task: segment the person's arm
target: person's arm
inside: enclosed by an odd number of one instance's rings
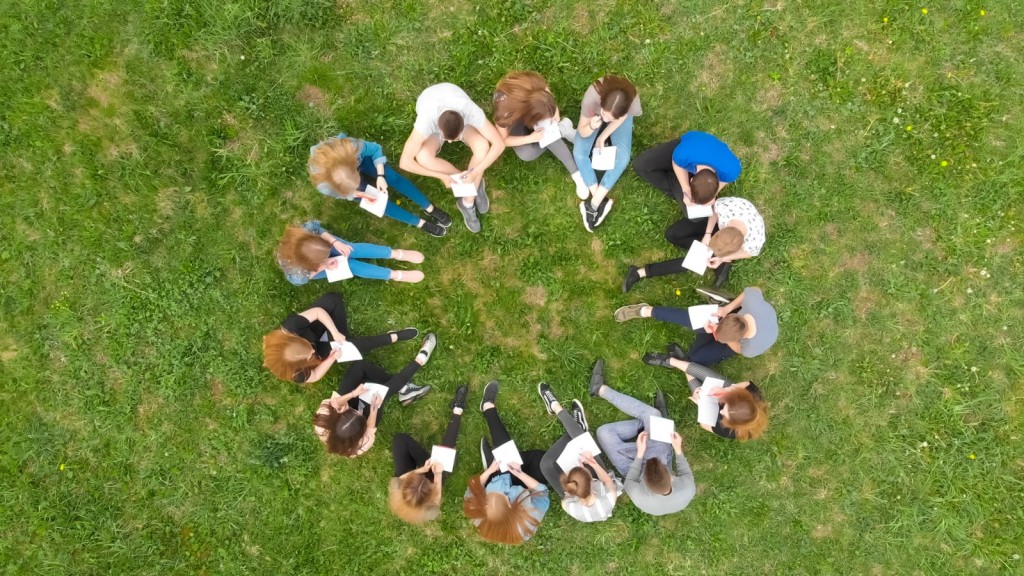
[[[603,147],[606,145],[609,138],[626,120],[629,117],[627,113],[620,118],[611,122],[595,142],[594,147]]]
[[[414,174],[435,178],[441,180],[446,187],[451,187],[451,179],[449,175],[431,170],[421,165],[416,159],[416,155],[421,149],[427,137],[414,129],[404,144],[399,165],[401,169]]]
[[[442,486],[443,468],[441,464],[428,460],[427,463],[430,467],[433,477],[433,484],[435,492],[432,502],[435,506],[440,506],[442,497]]]
[[[712,235],[713,230],[718,223],[718,217],[716,212],[712,211],[712,214],[708,217],[707,222],[706,229],[705,233],[701,239],[701,242],[706,245],[710,242]]]
[[[643,457],[647,448],[648,433],[645,431],[639,434],[636,441],[636,446],[637,454],[627,474],[626,483],[630,483],[639,484],[640,480],[640,475],[643,463]]]
[[[692,192],[690,184],[690,175],[688,171],[679,166],[673,161],[672,167],[682,190],[682,198],[677,199],[682,207],[693,204],[692,196]]]
[[[741,307],[743,302],[744,294],[741,292],[733,301],[726,305],[719,308],[719,310],[715,312],[719,317],[723,317]]]
[[[741,248],[741,249],[727,255],[718,257],[713,257],[709,260],[708,267],[714,269],[719,267],[722,263],[731,262],[741,259],[744,259],[752,257],[747,251]]]
[[[499,463],[497,459],[493,459],[490,465],[480,475],[480,482],[482,486],[486,486],[490,478],[499,468]]]
[[[601,126],[602,120],[600,116],[600,111],[597,115],[591,116],[586,116],[582,112],[577,127],[580,138],[588,138]]]
[[[305,381],[304,384],[311,384],[316,382],[323,378],[323,377],[328,371],[338,355],[338,351],[332,350],[330,354],[313,369]]]
[[[680,449],[680,451],[676,452],[675,461],[675,466],[676,470],[674,476],[677,478],[688,478],[691,484],[693,483],[693,474],[687,460]]]
[[[591,456],[586,462],[594,471],[601,482],[607,489],[613,500],[617,497],[616,487],[614,481],[604,468],[597,463],[595,459]]]
[[[509,467],[510,472],[520,480],[528,490],[534,491],[539,486],[546,489],[546,486],[537,481],[521,469],[521,465],[517,464],[510,464]]]
[[[543,130],[536,130],[530,134],[521,136],[513,136],[509,135],[509,130],[495,124],[495,128],[502,140],[505,146],[510,147],[514,147],[539,142],[543,136]]]
[[[331,334],[334,341],[343,342],[346,340],[345,336],[338,331],[336,326],[327,311],[320,307],[314,307],[301,312],[298,314],[311,323],[318,320]]]

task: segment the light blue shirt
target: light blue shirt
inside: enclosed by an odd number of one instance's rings
[[[297,266],[293,263],[279,258],[277,262],[284,273],[287,280],[294,285],[303,285],[309,282],[315,274],[305,270]],[[327,231],[322,226],[320,222],[315,220],[304,222],[302,226],[305,230],[318,236]],[[332,245],[331,252],[331,257],[340,255]]]
[[[344,133],[339,133],[337,136],[321,142],[309,149],[311,158],[317,148],[325,143],[335,139],[347,139],[356,146],[357,158],[357,164],[362,164],[365,160],[369,158],[375,166],[387,164],[387,157],[383,154],[382,147],[376,143],[349,137]],[[354,192],[346,195],[335,190],[329,183],[324,182],[317,185],[316,188],[322,194],[336,198],[348,200],[355,200]],[[311,175],[318,174],[321,168],[310,165],[309,172]],[[360,189],[364,188],[361,183]]]
[[[521,486],[512,484],[510,473],[502,473],[493,476],[486,485],[485,490],[487,492],[504,494],[513,503],[524,492],[529,492],[530,496],[525,504],[528,513],[539,525],[550,506],[550,498],[547,486],[539,483],[531,492]],[[524,541],[530,540],[531,535],[520,530],[520,534]],[[467,489],[464,498],[469,498],[472,492]],[[481,520],[474,520],[474,524],[478,526]]]

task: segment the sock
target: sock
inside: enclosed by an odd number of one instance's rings
[[[463,414],[463,409],[461,408],[455,407],[457,408],[453,408],[453,413],[459,415]]]

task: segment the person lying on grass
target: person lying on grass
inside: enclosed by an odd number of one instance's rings
[[[351,243],[332,234],[323,228],[319,221],[306,221],[302,226],[288,226],[283,234],[276,253],[278,263],[288,281],[294,285],[303,285],[312,280],[319,280],[328,278],[328,270],[336,269],[340,264],[337,259],[343,256],[354,277],[369,279],[416,283],[423,280],[424,274],[417,270],[394,270],[365,262],[362,260],[391,259],[418,264],[424,261],[424,255],[417,251],[363,243]]]

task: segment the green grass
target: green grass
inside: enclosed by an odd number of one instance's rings
[[[0,411],[5,437],[0,458],[0,564],[8,574],[435,574],[762,573],[789,574],[1020,573],[1023,537],[1024,443],[1021,273],[1024,100],[1020,88],[1023,17],[1014,2],[654,2],[348,2],[344,0],[76,2],[9,1],[0,12],[0,250]],[[471,410],[459,441],[462,455],[437,523],[423,528],[404,525],[386,510],[390,435],[407,430],[426,443],[441,436],[449,394],[460,382],[504,381],[501,405],[509,427],[523,448],[546,447],[561,433],[532,391],[545,378],[563,398],[581,397],[595,426],[619,417],[610,406],[584,397],[588,367],[597,355],[608,359],[610,383],[644,398],[663,388],[679,423],[695,419],[680,377],[641,364],[641,353],[690,336],[664,324],[612,322],[611,310],[625,303],[692,304],[694,276],[643,282],[627,297],[617,289],[626,264],[675,254],[660,236],[678,211],[629,172],[615,189],[616,209],[595,236],[580,227],[571,184],[553,157],[525,165],[509,152],[488,173],[495,206],[477,237],[457,225],[440,241],[317,195],[304,176],[308,146],[339,130],[379,141],[395,164],[413,119],[415,97],[428,84],[452,80],[485,104],[498,78],[512,69],[534,69],[546,75],[565,115],[575,117],[584,88],[605,71],[625,72],[639,87],[646,112],[635,125],[635,152],[695,128],[717,133],[741,155],[745,175],[728,190],[759,205],[769,226],[763,254],[736,267],[730,286],[760,285],[779,310],[782,338],[767,355],[724,363],[725,375],[758,381],[770,402],[772,422],[764,439],[740,445],[683,427],[700,492],[686,512],[653,519],[623,500],[608,523],[583,526],[553,508],[530,544],[515,549],[482,543],[459,509],[484,421]],[[428,281],[416,286],[349,281],[342,286],[358,334],[411,325],[438,332],[441,348],[417,379],[437,390],[411,409],[388,411],[375,450],[354,462],[326,456],[310,429],[311,414],[339,372],[306,389],[278,381],[262,368],[261,336],[330,288],[321,282],[297,289],[284,281],[271,255],[284,225],[314,216],[343,237],[423,250]],[[404,344],[374,355],[395,369],[415,350]],[[457,216],[450,198],[432,181],[416,179],[428,196]]]

